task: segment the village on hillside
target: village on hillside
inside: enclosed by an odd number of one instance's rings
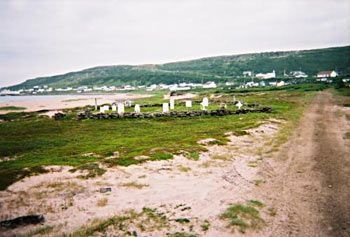
[[[78,93],[109,92],[145,90],[149,92],[157,90],[169,90],[170,92],[177,91],[186,91],[194,89],[214,89],[219,86],[228,87],[235,89],[243,89],[255,87],[277,86],[278,87],[293,84],[297,84],[298,80],[293,79],[304,79],[308,78],[314,82],[320,82],[331,83],[334,81],[331,79],[339,76],[337,72],[333,70],[331,71],[322,71],[313,76],[310,76],[301,71],[292,71],[288,74],[284,73],[282,77],[277,77],[274,69],[272,72],[254,74],[254,71],[243,71],[242,76],[237,77],[231,81],[226,82],[218,85],[215,81],[210,81],[203,83],[196,83],[188,82],[169,84],[158,84],[131,86],[133,85],[115,86],[86,86],[58,88],[51,87],[47,85],[41,86],[34,86],[31,88],[22,89],[15,91],[5,89],[0,92],[0,96],[11,95],[28,95],[49,94],[72,93]],[[350,82],[350,79],[344,78],[346,79],[342,79],[344,83]]]

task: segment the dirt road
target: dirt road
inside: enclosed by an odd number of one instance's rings
[[[328,90],[318,94],[309,107],[290,141],[284,145],[276,157],[271,163],[275,174],[265,171],[265,177],[267,182],[263,188],[265,199],[271,205],[277,208],[278,212],[276,218],[266,230],[265,234],[271,236],[350,236],[350,140],[346,134],[350,129],[350,121],[346,118],[346,114],[350,114],[350,108],[336,105],[336,99]]]

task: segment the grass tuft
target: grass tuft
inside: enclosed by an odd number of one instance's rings
[[[141,184],[134,182],[129,182],[125,183],[119,184],[120,187],[124,187],[131,188],[141,189],[145,187],[149,187],[149,185],[147,184]]]
[[[99,207],[103,207],[107,205],[108,203],[108,198],[101,198],[103,199],[99,199],[97,202],[97,206]]]
[[[258,211],[255,207],[248,205],[237,204],[233,205],[230,205],[224,213],[220,215],[220,219],[225,220],[228,222],[227,228],[232,228],[233,232],[237,227],[240,232],[245,233],[247,229],[252,229],[257,230],[261,228],[265,224],[264,220],[260,217],[259,210]]]

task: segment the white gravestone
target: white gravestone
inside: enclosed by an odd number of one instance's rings
[[[209,104],[208,98],[206,97],[204,97],[202,102],[203,106],[207,107]]]
[[[112,111],[117,111],[117,105],[113,103],[112,106]]]
[[[104,110],[104,106],[101,106],[100,109],[100,113],[104,113],[105,111]]]
[[[163,112],[169,112],[169,104],[167,103],[163,103]]]
[[[105,105],[104,108],[105,111],[108,111],[109,109],[109,105]]]
[[[123,114],[124,112],[124,104],[122,103],[118,103],[118,114]]]
[[[140,113],[140,105],[138,104],[136,104],[134,110],[135,108],[135,111],[136,113]]]
[[[202,110],[206,110],[207,105],[206,107],[205,105],[202,101],[202,103],[200,103],[201,107]]]
[[[186,108],[187,107],[192,107],[192,101],[190,100],[189,100],[185,101]]]
[[[125,101],[125,107],[131,107],[132,103],[130,100],[126,100],[128,101]]]
[[[174,109],[175,107],[175,100],[174,99],[170,99],[170,109]]]
[[[237,105],[235,105],[239,108],[237,109],[242,109],[240,108],[244,105],[240,102],[242,101],[238,101]]]

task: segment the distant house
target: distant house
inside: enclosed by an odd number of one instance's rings
[[[212,88],[216,88],[217,87],[215,82],[209,81],[210,82],[206,82],[203,86],[203,88],[209,89]]]
[[[298,78],[305,78],[309,76],[305,73],[301,71],[293,71],[290,73],[293,77]]]
[[[337,72],[333,70],[334,71],[322,71],[317,74],[318,79],[319,78],[332,77],[336,77],[338,76]]]
[[[260,73],[256,74],[256,77],[260,79],[266,79],[275,78],[276,76],[275,70],[274,70],[270,73]]]
[[[283,81],[281,81],[277,83],[276,86],[278,86],[278,87],[286,85],[287,84]]]
[[[252,71],[243,71],[243,76],[247,77],[251,77],[252,75]]]

